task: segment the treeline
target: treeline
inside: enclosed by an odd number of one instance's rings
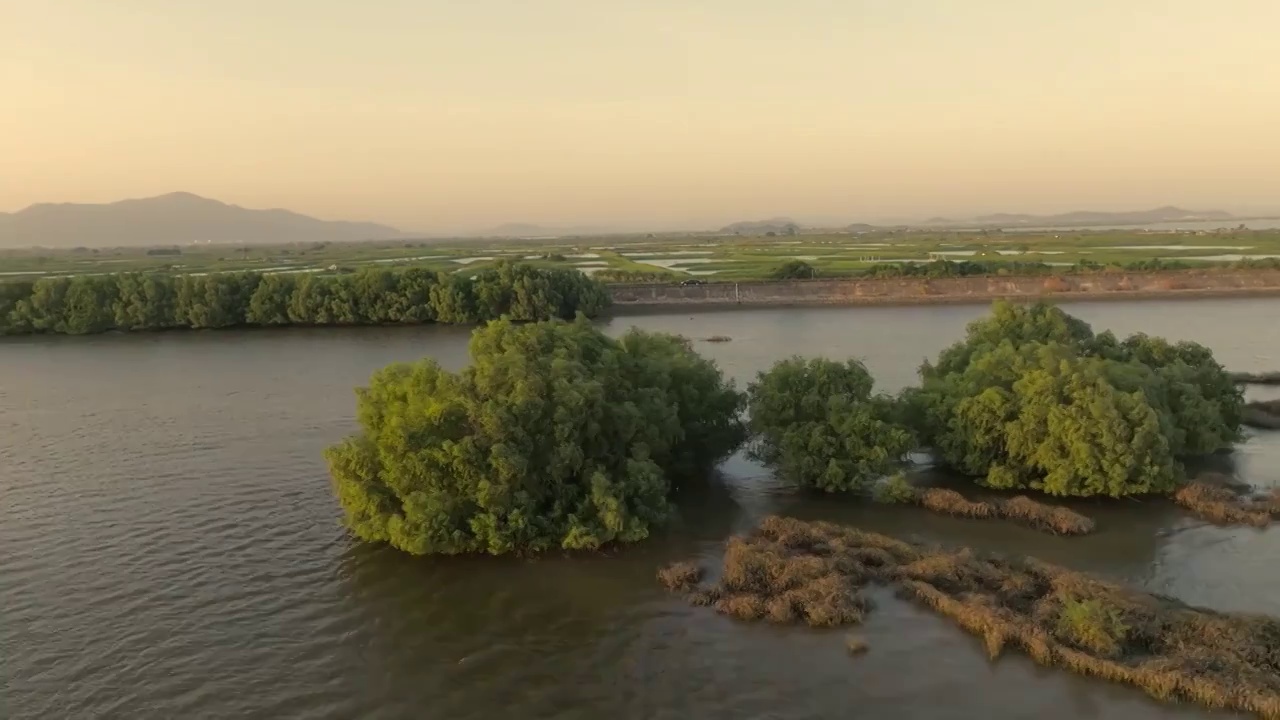
[[[1070,265],[1051,265],[1041,262],[994,260],[952,260],[942,259],[926,262],[881,263],[866,268],[845,272],[826,273],[801,260],[791,260],[776,267],[770,272],[769,279],[802,279],[822,277],[887,278],[912,277],[941,278],[978,276],[1080,274],[1103,272],[1143,272],[1203,269],[1205,265],[1182,260],[1156,258],[1123,263],[1115,262],[1106,264],[1082,260]],[[1247,259],[1228,263],[1213,263],[1212,269],[1233,270],[1280,269],[1280,258]]]
[[[687,276],[682,273],[678,274],[674,272],[662,270],[649,271],[606,268],[593,273],[593,279],[607,283],[670,283],[677,282]]]
[[[1186,260],[1152,258],[1128,262],[1100,263],[1083,259],[1071,265],[1051,265],[1041,262],[990,260],[964,260],[956,261],[941,259],[926,263],[884,263],[859,272],[864,277],[956,277],[1002,275],[1031,275],[1076,274],[1102,272],[1141,272],[1204,269],[1205,263],[1196,264],[1193,258]],[[1280,258],[1264,258],[1243,260],[1227,263],[1213,263],[1210,268],[1227,270],[1250,269],[1280,269]]]
[[[878,482],[904,466],[909,452],[928,449],[940,463],[986,487],[1037,491],[1058,496],[1120,496],[1173,492],[1183,479],[1181,459],[1213,453],[1240,439],[1243,394],[1206,347],[1139,335],[1120,340],[1046,304],[1023,306],[999,302],[991,315],[970,325],[966,337],[920,369],[921,384],[893,396],[874,393],[874,380],[861,362],[791,357],[760,373],[743,394],[681,337],[633,331],[615,340],[588,323],[491,324],[473,335],[470,368],[449,374],[430,360],[380,371],[357,397],[362,432],[326,453],[348,526],[357,536],[417,553],[493,553],[586,548],[641,539],[670,515],[669,495],[681,482],[695,478],[749,440],[751,454],[796,485],[828,492],[873,493]]]
[[[87,334],[116,330],[127,331],[248,326],[418,324],[423,323],[471,324],[506,316],[519,321],[574,317],[578,312],[593,317],[609,304],[609,295],[604,286],[575,270],[545,269],[505,263],[471,277],[419,269],[398,270],[371,268],[348,274],[269,274],[238,272],[201,275],[130,273],[44,278],[34,281],[0,283],[0,334],[13,335],[40,333]]]

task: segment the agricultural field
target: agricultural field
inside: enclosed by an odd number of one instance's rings
[[[452,273],[474,273],[505,260],[541,267],[573,268],[608,281],[700,279],[707,282],[767,279],[785,262],[801,260],[823,277],[853,276],[877,265],[946,260],[1009,264],[1010,271],[1017,271],[1017,263],[1034,263],[1067,268],[1082,262],[1104,266],[1120,266],[1156,261],[1207,267],[1246,260],[1280,258],[1280,229],[1205,231],[1079,230],[1061,231],[885,231],[862,233],[803,232],[792,236],[738,236],[685,234],[491,240],[473,239],[296,244],[274,246],[191,245],[162,248],[30,249],[0,251],[0,279],[144,271],[195,274],[248,270],[270,273],[341,273],[368,267],[417,267]]]

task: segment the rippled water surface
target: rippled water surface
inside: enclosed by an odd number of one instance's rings
[[[525,559],[418,559],[351,541],[341,530],[320,451],[354,429],[352,389],[385,363],[429,355],[454,368],[466,362],[466,330],[442,328],[300,330],[26,339],[0,344],[0,718],[777,718],[1148,718],[1208,716],[1195,708],[1160,706],[1134,691],[1037,667],[1014,653],[989,664],[979,642],[926,612],[882,594],[863,632],[873,649],[855,660],[845,654],[841,633],[739,624],[665,596],[652,580],[656,565],[693,554],[715,562],[724,537],[772,511],[842,520],[897,534],[1033,554],[1216,608],[1280,614],[1280,527],[1266,531],[1210,528],[1163,504],[1086,506],[1102,527],[1095,536],[1063,540],[1008,526],[798,496],[740,457],[725,464],[720,481],[681,501],[681,520],[647,544],[594,557]],[[699,337],[730,335],[733,342],[697,346],[740,382],[789,353],[862,356],[887,391],[912,381],[919,361],[959,337],[978,306],[847,309],[789,309],[616,318],[606,325],[611,333],[636,325]],[[1234,370],[1280,369],[1280,300],[1079,304],[1069,309],[1101,328],[1206,342]],[[1252,438],[1222,464],[1256,486],[1280,486],[1280,433]]]

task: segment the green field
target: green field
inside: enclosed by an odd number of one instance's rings
[[[611,280],[620,280],[619,271],[647,274],[647,278],[680,280],[696,277],[709,282],[768,278],[779,265],[798,258],[814,267],[822,278],[855,275],[879,264],[927,262],[940,259],[1008,263],[1039,263],[1067,268],[1083,261],[1103,266],[1124,266],[1157,260],[1196,266],[1219,266],[1244,259],[1280,258],[1280,230],[1236,230],[1214,231],[1097,231],[1007,232],[889,231],[866,233],[802,233],[792,236],[731,236],[708,234],[629,235],[519,240],[431,240],[298,244],[272,246],[190,245],[167,248],[125,248],[58,250],[34,249],[0,251],[0,279],[142,271],[190,274],[246,270],[266,272],[347,272],[367,267],[419,267],[446,272],[473,273],[507,259],[543,267],[573,268]]]

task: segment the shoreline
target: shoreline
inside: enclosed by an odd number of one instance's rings
[[[1193,270],[1086,274],[1079,275],[989,276],[938,278],[847,279],[729,282],[687,286],[671,284],[622,284],[609,286],[612,303],[606,312],[612,315],[695,307],[708,310],[769,307],[854,306],[896,306],[942,304],[988,304],[996,300],[1025,301],[1103,301],[1228,298],[1280,296],[1280,270],[1251,270],[1217,271]]]

